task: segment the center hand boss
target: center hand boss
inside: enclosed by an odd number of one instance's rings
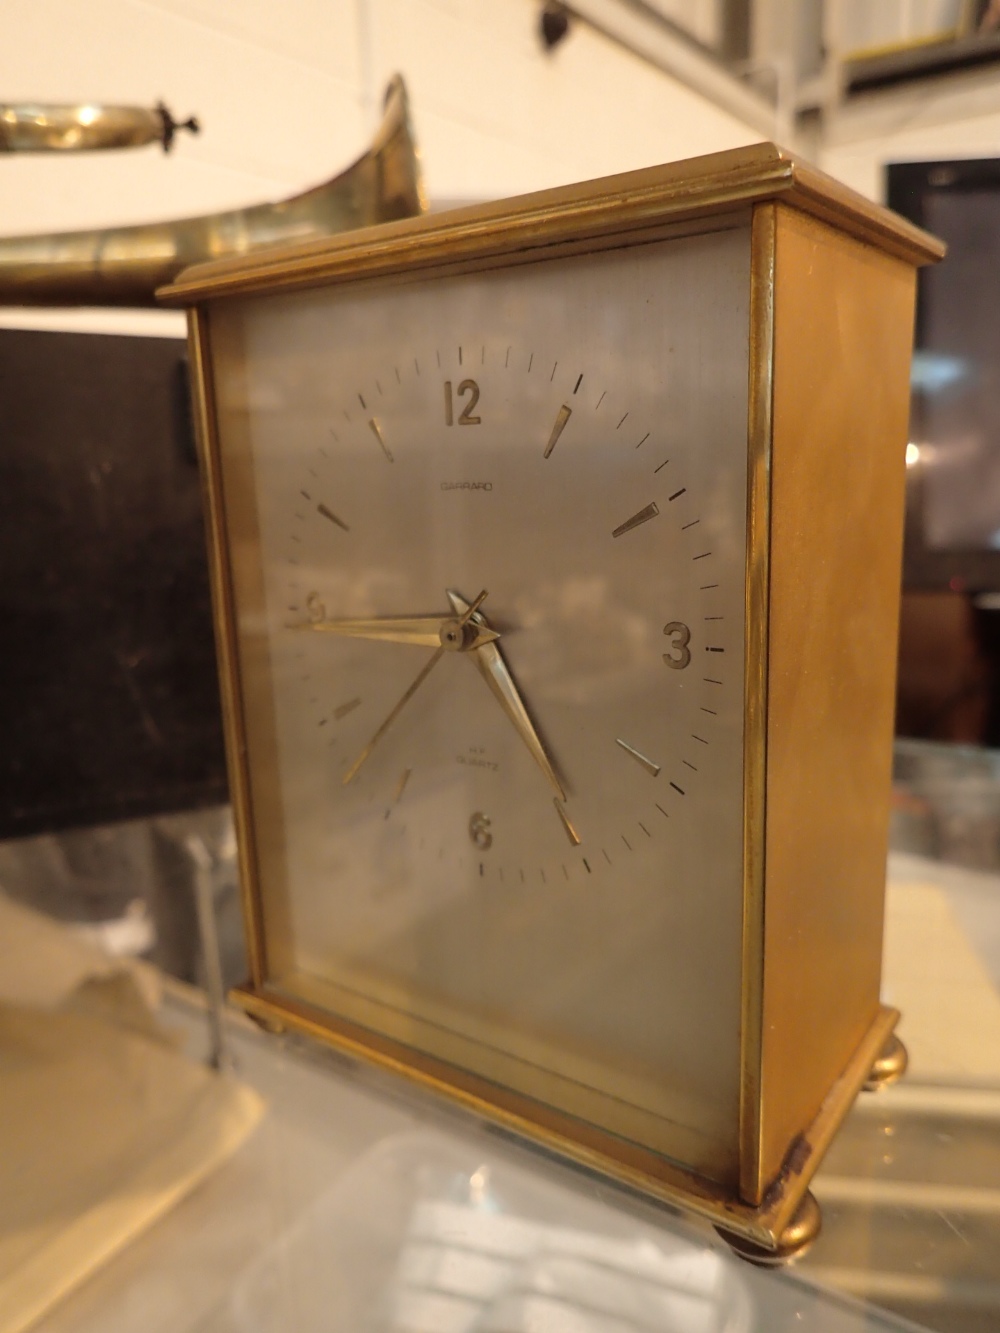
[[[494,641],[486,641],[470,650],[470,655],[480,674],[506,714],[554,791],[559,802],[566,802],[565,792],[524,704],[521,696],[499,649]],[[448,596],[454,611],[464,613],[466,618],[474,612],[478,603],[470,608],[456,592],[449,591]]]
[[[344,786],[352,781],[368,758],[376,745],[408,702],[426,679],[446,651],[461,650],[464,646],[466,626],[488,594],[485,588],[457,620],[446,620],[442,622],[439,633],[439,646],[383,722],[342,779]]]

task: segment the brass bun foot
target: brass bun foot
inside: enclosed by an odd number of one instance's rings
[[[258,1014],[248,1010],[244,1010],[255,1024],[266,1033],[277,1036],[283,1035],[287,1030],[286,1025],[279,1020],[269,1015]]]
[[[869,1075],[864,1085],[865,1090],[877,1091],[898,1080],[906,1071],[908,1060],[906,1048],[896,1035],[890,1035],[871,1068]]]
[[[813,1195],[807,1191],[791,1220],[779,1236],[775,1248],[771,1249],[755,1243],[720,1226],[714,1229],[738,1257],[758,1267],[779,1267],[793,1263],[810,1249],[820,1232],[822,1223],[821,1210]]]

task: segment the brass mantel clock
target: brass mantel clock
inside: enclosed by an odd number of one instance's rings
[[[767,144],[189,271],[166,294],[190,306],[209,505],[217,621],[253,975],[238,997],[251,1013],[311,1032],[446,1093],[479,1112],[781,1256],[807,1241],[819,1219],[806,1185],[832,1133],[889,1043],[896,1014],[878,1002],[914,267],[941,256],[935,241]]]

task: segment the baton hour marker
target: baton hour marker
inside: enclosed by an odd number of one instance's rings
[[[616,738],[616,744],[640,764],[651,776],[655,777],[661,772],[661,766],[651,760],[621,738]]]
[[[374,417],[369,420],[368,424],[376,438],[384,453],[387,460],[391,463],[394,461],[393,456],[386,444],[381,432],[381,428]]]
[[[572,409],[564,404],[560,409],[554,423],[542,457],[547,459],[553,451],[558,440],[572,413]]]
[[[350,530],[347,524],[338,517],[323,503],[317,504],[317,512],[347,533]]]
[[[612,530],[612,537],[616,538],[628,532],[659,515],[659,509],[654,501]]]

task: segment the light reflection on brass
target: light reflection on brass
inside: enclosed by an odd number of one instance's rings
[[[747,558],[745,579],[744,670],[743,919],[739,1135],[740,1139],[740,1193],[748,1202],[759,1202],[765,1186],[761,1172],[761,1092],[763,1065],[761,1018],[763,1007],[764,835],[767,722],[769,547],[773,366],[775,205],[766,202],[754,211],[751,234],[750,306],[750,372],[748,390]]]
[[[872,1066],[867,1080],[864,1086],[866,1091],[879,1091],[900,1079],[905,1074],[908,1064],[908,1053],[902,1041],[893,1033],[887,1040]]]
[[[393,455],[386,444],[379,423],[375,418],[371,418],[368,423],[371,430],[374,434],[388,462],[394,462]]]
[[[565,809],[563,802],[558,798],[553,798],[553,804],[566,832],[570,842],[574,846],[579,846],[581,842],[581,838],[571,821]]]

